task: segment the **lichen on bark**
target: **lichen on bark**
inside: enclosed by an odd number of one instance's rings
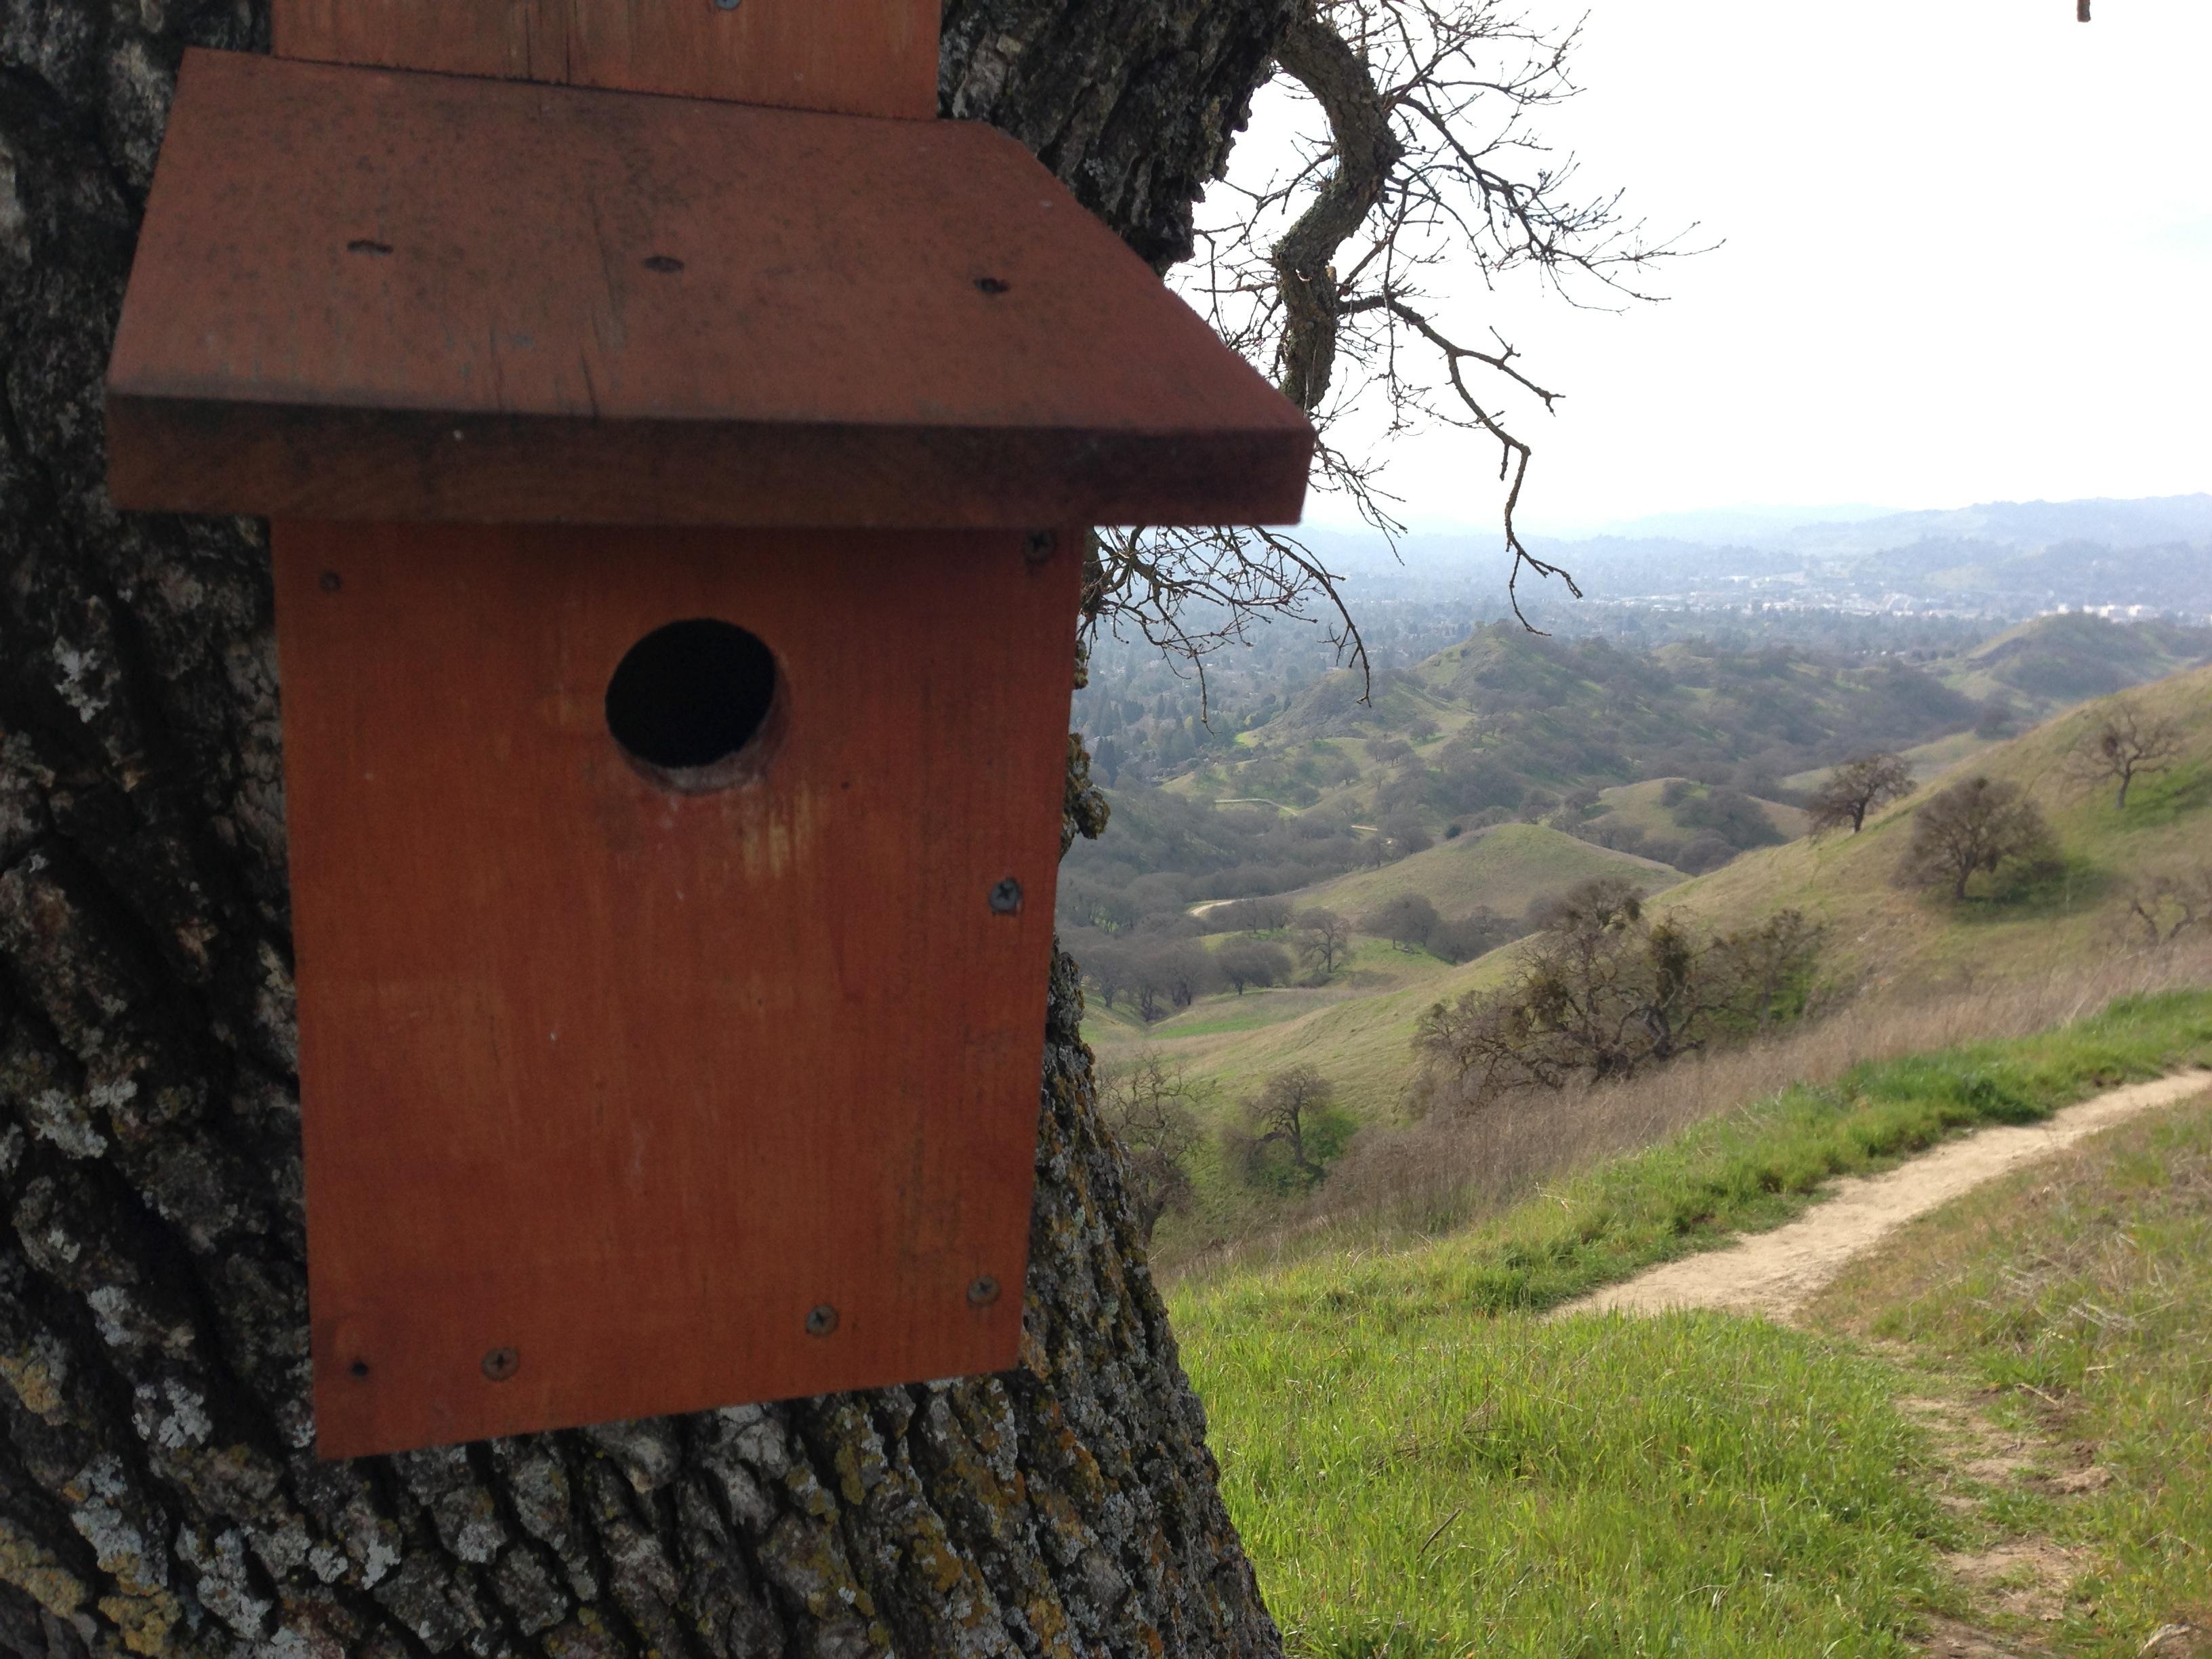
[[[547,1656],[1268,1655],[1279,1648],[1217,1491],[1216,1472],[1094,1108],[1073,964],[1057,962],[1049,1000],[1022,1364],[1002,1375],[325,1465],[313,1457],[276,678],[264,538],[255,523],[118,514],[105,496],[99,386],[177,62],[185,46],[266,49],[262,0],[15,0],[0,13],[0,1650],[21,1655]],[[943,112],[1015,132],[1156,266],[1188,252],[1192,196],[1218,168],[1291,10],[1285,0],[951,0],[944,14]],[[1103,810],[1071,746],[1070,832],[1096,833]]]

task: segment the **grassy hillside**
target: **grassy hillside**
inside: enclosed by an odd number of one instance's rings
[[[1400,951],[1382,939],[1363,938],[1328,983],[1213,994],[1152,1026],[1092,997],[1086,1011],[1085,1036],[1109,1063],[1149,1046],[1185,1064],[1194,1079],[1233,1098],[1282,1066],[1310,1060],[1338,1081],[1348,1104],[1364,1115],[1394,1111],[1404,1081],[1403,1055],[1419,1012],[1437,997],[1471,983],[1471,963],[1456,969],[1424,952]],[[1626,877],[1650,893],[1681,880],[1679,871],[1589,843],[1545,826],[1515,823],[1454,838],[1379,869],[1336,878],[1285,896],[1295,908],[1325,906],[1354,921],[1401,892],[1421,893],[1447,918],[1464,915],[1480,905],[1516,917],[1539,898],[1564,892],[1582,881],[1601,876]]]
[[[2040,617],[2000,633],[1962,656],[1931,665],[1946,684],[1978,702],[1997,698],[2041,714],[2088,698],[2105,696],[2212,662],[2212,629],[2154,622],[2120,624],[2094,615],[2075,612]]]
[[[2041,975],[2057,963],[2099,961],[2136,939],[2126,910],[2130,881],[2142,873],[2212,861],[2212,668],[2164,680],[2136,694],[2148,708],[2175,718],[2188,735],[2183,763],[2137,786],[2124,815],[2115,811],[2109,792],[2074,780],[2065,759],[2099,714],[2094,703],[1975,755],[1960,770],[2018,781],[2048,815],[2066,853],[2063,866],[2046,880],[2007,894],[1976,890],[1965,904],[1893,884],[1915,810],[1943,784],[1934,782],[1872,818],[1863,834],[1753,849],[1718,871],[1657,890],[1654,903],[1687,913],[1700,928],[1729,932],[1792,906],[1826,924],[1822,974],[1832,986],[1872,999],[1958,991]],[[1154,1047],[1184,1066],[1213,1122],[1273,1073],[1298,1063],[1317,1066],[1363,1121],[1389,1121],[1400,1116],[1417,1069],[1413,1041],[1419,1018],[1434,1004],[1499,981],[1514,961],[1515,945],[1456,967],[1370,940],[1330,986],[1210,998],[1152,1029],[1093,1010],[1085,1033],[1109,1064]],[[1527,868],[1560,873],[1579,866],[1573,839],[1536,826],[1504,826],[1456,852],[1465,836],[1388,868],[1458,869],[1435,854],[1463,860],[1516,849]],[[1206,1206],[1188,1223],[1170,1226],[1172,1255],[1198,1240],[1235,1237],[1270,1223],[1267,1206],[1230,1191],[1210,1164],[1199,1170]],[[1316,893],[1353,890],[1325,883]]]
[[[1593,826],[1609,817],[1655,836],[1686,834],[1697,826],[1685,823],[1676,809],[1664,805],[1662,799],[1669,784],[1683,785],[1692,799],[1710,797],[1710,787],[1687,780],[1662,778],[1605,789],[1599,795],[1600,816],[1586,821]],[[1804,834],[1808,817],[1802,809],[1787,803],[1752,798],[1771,827],[1787,839]]]
[[[1363,681],[1348,672],[1304,687],[1273,720],[1240,734],[1231,754],[1213,754],[1169,787],[1195,800],[1272,800],[1302,808],[1335,806],[1372,823],[1390,813],[1413,813],[1434,828],[1539,816],[1576,792],[1680,774],[1751,787],[1863,746],[1903,746],[1971,724],[1975,706],[1929,676],[1898,662],[1863,665],[1787,648],[1735,650],[1679,641],[1651,653],[1537,636],[1501,622],[1407,670],[1376,676],[1370,704],[1358,702]]]
[[[1795,1089],[1647,1152],[1559,1183],[1526,1204],[1447,1239],[1392,1255],[1360,1250],[1182,1283],[1170,1299],[1185,1362],[1208,1407],[1229,1504],[1295,1652],[1346,1658],[1473,1652],[1909,1655],[1931,1613],[1964,1611],[1941,1553],[1970,1540],[1970,1526],[1938,1499],[1936,1449],[1906,1413],[1896,1372],[1842,1341],[1720,1316],[1540,1321],[1531,1316],[1593,1286],[1796,1213],[1834,1173],[1876,1168],[1979,1121],[2030,1120],[2112,1081],[2212,1059],[2212,992],[2134,999],[2057,1033],[1856,1067],[1832,1089]],[[2126,1604],[2139,1626],[2186,1577]],[[2203,1376],[2170,1366],[2175,1411]],[[2166,1310],[2177,1326],[2204,1325],[2200,1309]]]
[[[1345,875],[1291,894],[1288,899],[1300,908],[1320,905],[1355,919],[1401,893],[1427,896],[1444,916],[1463,915],[1479,905],[1516,917],[1539,898],[1560,893],[1583,881],[1607,875],[1632,880],[1648,893],[1681,881],[1682,873],[1655,860],[1613,851],[1543,825],[1512,823],[1449,839],[1381,868]]]
[[[1715,927],[1735,927],[1793,905],[1829,924],[1833,973],[1875,986],[2032,971],[2057,957],[2103,951],[2127,938],[2128,884],[2136,876],[2212,858],[2212,669],[2197,669],[2142,688],[2133,694],[2145,708],[2178,721],[2188,742],[2183,763],[2137,787],[2125,814],[2115,811],[2109,790],[2072,777],[2066,761],[2099,718],[2102,701],[2074,708],[2020,738],[1984,749],[1869,820],[1863,833],[1758,850],[1668,893],[1659,901]],[[2058,836],[2065,855],[2063,870],[2034,888],[2002,896],[1980,893],[1961,906],[1894,886],[1892,878],[1909,840],[1913,811],[1948,781],[1978,774],[2018,783],[2039,805]]]

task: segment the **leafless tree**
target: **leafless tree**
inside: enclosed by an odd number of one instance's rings
[[[1618,304],[1650,296],[1641,286],[1657,264],[1686,251],[1673,240],[1655,241],[1623,214],[1619,193],[1582,189],[1573,158],[1550,151],[1536,123],[1577,91],[1569,70],[1580,27],[1548,31],[1528,21],[1509,0],[1314,0],[1282,40],[1274,63],[1300,131],[1295,156],[1270,177],[1232,167],[1212,193],[1212,216],[1198,225],[1198,255],[1179,280],[1220,332],[1314,418],[1321,434],[1314,483],[1349,500],[1366,522],[1393,540],[1402,528],[1381,477],[1381,447],[1418,428],[1458,428],[1496,457],[1508,591],[1518,614],[1520,575],[1557,576],[1578,597],[1572,576],[1528,551],[1516,518],[1532,453],[1522,416],[1553,409],[1561,394],[1529,374],[1515,347],[1492,330],[1466,327],[1431,285],[1483,289],[1524,270],[1573,305]],[[1364,671],[1366,653],[1331,571],[1296,538],[1270,531],[1132,527],[1101,534],[1087,612],[1192,659],[1243,635],[1251,617],[1267,612],[1330,616],[1338,647]],[[1374,442],[1354,447],[1343,435],[1354,426],[1372,428]]]
[[[2073,774],[2092,786],[2117,781],[2116,810],[2124,811],[2133,781],[2167,769],[2178,762],[2185,750],[2180,726],[2172,720],[2150,714],[2133,697],[2114,698],[2091,723],[2068,760]]]
[[[2008,860],[2045,858],[2055,853],[2055,841],[2040,811],[2015,783],[1978,776],[1940,792],[1913,811],[1911,840],[1897,873],[1899,884],[1910,886],[1948,886],[1954,901],[1964,901],[1969,879],[1978,872],[1993,872]]]
[[[1315,1066],[1301,1063],[1270,1075],[1258,1092],[1243,1101],[1244,1133],[1231,1142],[1232,1158],[1250,1172],[1272,1148],[1286,1161],[1298,1184],[1317,1185],[1326,1174],[1325,1150],[1318,1133],[1335,1114],[1335,1086]]]
[[[2160,872],[2140,878],[2132,885],[2129,896],[2130,918],[2143,929],[2148,943],[2154,947],[2171,943],[2182,933],[2201,927],[2212,930],[2212,865],[2200,865],[2191,871]]]
[[[1324,979],[1332,975],[1338,961],[1347,951],[1352,934],[1350,921],[1338,913],[1322,907],[1314,907],[1298,914],[1294,921],[1304,935],[1305,953],[1319,961]]]
[[[1102,1073],[1098,1097],[1102,1116],[1125,1153],[1129,1200],[1143,1238],[1148,1244],[1162,1216],[1188,1209],[1193,1194],[1188,1164],[1201,1137],[1194,1105],[1208,1090],[1189,1081],[1182,1063],[1169,1060],[1156,1049],[1146,1049],[1127,1066]]]
[[[1863,829],[1865,817],[1874,808],[1911,793],[1914,785],[1910,767],[1899,756],[1887,753],[1871,753],[1855,757],[1832,769],[1814,792],[1808,805],[1810,832],[1815,838],[1848,825],[1854,836]]]

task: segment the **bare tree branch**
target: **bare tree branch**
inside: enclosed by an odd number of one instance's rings
[[[1342,497],[1395,548],[1404,530],[1381,474],[1391,441],[1415,431],[1457,427],[1497,447],[1509,598],[1525,627],[1517,582],[1528,572],[1582,595],[1571,574],[1528,551],[1516,521],[1534,452],[1509,402],[1550,413],[1561,396],[1521,367],[1517,349],[1492,330],[1481,346],[1444,316],[1452,307],[1423,289],[1431,276],[1488,289],[1522,270],[1572,305],[1617,305],[1651,298],[1642,280],[1662,262],[1689,251],[1623,219],[1619,193],[1581,194],[1572,157],[1555,158],[1534,129],[1534,119],[1578,93],[1567,70],[1580,26],[1550,33],[1528,23],[1504,0],[1314,0],[1278,46],[1279,93],[1302,123],[1297,149],[1275,175],[1253,183],[1233,173],[1214,194],[1218,216],[1199,228],[1200,253],[1182,286],[1219,332],[1313,417],[1319,430],[1314,487]],[[1277,531],[1138,529],[1104,535],[1090,616],[1200,665],[1206,652],[1243,637],[1249,618],[1266,614],[1328,617],[1338,649],[1364,672],[1365,651],[1334,576],[1306,545]],[[1379,434],[1358,451],[1339,441],[1343,430],[1372,422]],[[1202,628],[1181,620],[1186,605],[1208,613]]]

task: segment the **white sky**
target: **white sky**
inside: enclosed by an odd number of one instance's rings
[[[1540,380],[1569,393],[1557,416],[1516,411],[1538,451],[1523,507],[1528,527],[1567,532],[1649,513],[1758,503],[1873,502],[1905,509],[1991,500],[2171,494],[2212,488],[2212,0],[2097,0],[2094,23],[2075,22],[2072,0],[1590,0],[1577,100],[1550,128],[1581,157],[1584,187],[1626,185],[1629,209],[1662,233],[1694,222],[1724,246],[1664,274],[1669,301],[1613,316],[1468,288],[1442,307],[1468,336],[1496,319]],[[1494,455],[1455,438],[1401,447],[1390,477],[1416,526],[1495,525]],[[1529,0],[1534,18],[1571,20],[1571,0]],[[1342,509],[1320,499],[1308,522],[1339,520]],[[1249,161],[1274,149],[1259,122]]]

